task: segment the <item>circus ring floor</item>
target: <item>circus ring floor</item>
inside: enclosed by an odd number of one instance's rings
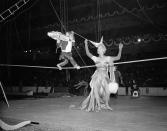
[[[53,131],[167,131],[167,97],[145,97],[143,96],[139,98],[132,98],[129,96],[118,96],[118,98],[111,98],[110,104],[114,111],[89,112],[87,112],[80,110],[69,109],[70,105],[79,105],[84,98],[85,97],[77,96],[70,97],[64,96],[65,97],[51,98],[30,98],[19,100],[9,100],[10,107],[8,108],[6,104],[2,100],[0,103],[0,117],[6,122],[10,124],[14,124],[20,121],[27,120],[36,121],[34,122],[39,122],[39,125],[31,125],[18,129],[18,131],[48,131],[46,130]]]

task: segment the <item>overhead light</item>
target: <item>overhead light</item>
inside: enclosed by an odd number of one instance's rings
[[[140,42],[142,41],[141,38],[138,38],[137,41]]]

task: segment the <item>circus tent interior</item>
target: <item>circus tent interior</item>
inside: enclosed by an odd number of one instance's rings
[[[0,130],[31,131],[132,131],[166,131],[167,123],[167,59],[167,0],[1,0],[0,5]],[[68,63],[61,68],[58,65],[61,61],[63,53],[68,57]],[[71,46],[70,52],[63,52],[63,47],[59,45],[61,42]],[[115,93],[111,93],[110,89],[114,89],[111,81],[112,74],[114,77],[114,82],[117,86]],[[48,33],[54,32],[56,37],[53,40]],[[120,60],[112,62],[117,55],[121,55]],[[103,51],[105,51],[106,46],[106,50],[105,55],[97,57]],[[93,110],[83,110],[91,106]],[[116,71],[119,75],[116,78]],[[98,48],[102,46],[104,50]],[[111,58],[106,60],[101,58]],[[84,106],[81,107],[81,101]],[[73,59],[73,63],[69,60]],[[63,42],[62,38],[66,39]]]
[[[116,55],[118,51],[118,47],[119,43],[123,43],[124,47],[120,62],[147,59],[166,57],[167,45],[166,46],[167,38],[167,21],[166,17],[167,9],[167,4],[165,0],[131,0],[127,1],[121,0],[72,0],[74,1],[66,0],[20,0],[7,1],[3,0],[0,5],[1,27],[0,25],[1,40],[0,48],[1,56],[0,54],[1,64],[1,78],[6,86],[14,86],[19,85],[20,81],[25,85],[34,85],[37,80],[41,86],[46,86],[49,82],[49,86],[53,85],[58,86],[56,85],[66,86],[66,80],[70,74],[72,85],[82,79],[90,79],[90,75],[86,73],[92,74],[95,68],[85,68],[79,71],[73,70],[66,70],[60,71],[53,69],[29,68],[10,66],[11,65],[21,65],[45,67],[56,67],[56,65],[59,61],[60,50],[56,46],[56,42],[47,36],[47,32],[52,31],[59,31],[64,33],[66,31],[75,31],[75,35],[76,43],[72,51],[73,56],[80,66],[88,66],[94,64],[86,55],[84,47],[84,40],[86,39],[98,42],[103,35],[105,45],[107,49],[106,55]],[[126,81],[132,77],[138,80],[140,86],[166,86],[167,82],[165,78],[167,74],[166,69],[166,60],[160,60],[156,61],[152,61],[118,65],[118,69],[122,72],[123,77]],[[96,48],[90,44],[89,47],[93,54],[97,55]],[[67,67],[72,66],[69,63]],[[62,79],[58,79],[60,75]],[[151,80],[148,83],[147,80]]]

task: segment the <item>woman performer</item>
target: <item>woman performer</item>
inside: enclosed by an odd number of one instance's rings
[[[97,68],[95,72],[92,76],[90,83],[91,90],[89,95],[82,103],[80,108],[83,110],[90,111],[98,111],[102,109],[107,109],[112,110],[112,109],[109,105],[110,92],[109,91],[109,82],[111,82],[108,75],[108,65],[112,66],[113,68],[114,64],[114,61],[119,60],[121,57],[122,50],[123,46],[123,44],[120,44],[119,47],[119,52],[117,56],[116,57],[106,56],[104,55],[106,51],[106,48],[104,44],[103,43],[103,39],[101,39],[100,43],[96,43],[91,41],[90,42],[97,47],[97,52],[99,55],[98,57],[94,56],[89,52],[88,45],[88,40],[85,40],[85,47],[87,56],[91,58],[95,63]]]

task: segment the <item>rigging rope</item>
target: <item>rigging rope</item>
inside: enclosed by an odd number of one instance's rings
[[[56,15],[58,19],[65,31],[66,31],[66,29],[61,20],[56,10],[53,5],[51,0],[50,1],[50,5],[51,3],[52,8]],[[84,64],[85,66],[86,64],[82,57],[74,45],[74,48],[81,59]],[[88,69],[90,73],[92,72]]]
[[[51,6],[59,21],[65,32],[66,32],[66,29],[63,24],[56,10],[53,5],[52,0],[49,0]]]

